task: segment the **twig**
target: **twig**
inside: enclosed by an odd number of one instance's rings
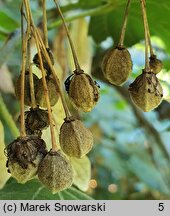
[[[7,124],[12,134],[15,138],[19,136],[19,132],[18,128],[17,128],[15,123],[5,104],[1,95],[0,93],[0,113],[1,119],[2,117]]]
[[[128,0],[125,11],[123,24],[122,27],[120,35],[120,39],[118,45],[119,47],[123,47],[124,41],[126,31],[128,16],[130,6],[131,0]]]

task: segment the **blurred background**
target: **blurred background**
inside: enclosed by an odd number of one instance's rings
[[[157,109],[148,113],[144,113],[134,105],[129,96],[128,87],[141,72],[144,67],[144,31],[140,5],[138,0],[132,0],[125,39],[125,45],[129,50],[131,54],[133,62],[133,72],[130,76],[128,82],[121,87],[117,87],[109,84],[104,80],[101,69],[101,63],[104,53],[118,42],[123,19],[124,11],[127,1],[123,0],[63,0],[59,2],[62,10],[69,25],[70,30],[82,68],[86,73],[91,74],[100,85],[100,100],[92,112],[88,113],[78,113],[70,104],[66,93],[65,95],[70,109],[74,115],[83,120],[85,124],[92,132],[94,136],[94,146],[88,157],[82,160],[77,169],[77,179],[74,187],[78,188],[94,199],[120,199],[124,200],[129,199],[170,199],[170,92],[170,75],[169,71],[170,67],[170,29],[169,25],[170,15],[170,4],[169,0],[164,0],[160,1],[150,0],[146,0],[149,26],[150,28],[153,47],[159,59],[163,61],[164,67],[158,76],[164,91],[164,99]],[[14,90],[14,84],[20,73],[21,67],[21,48],[20,25],[20,0],[0,0],[0,121],[0,168],[2,172],[0,175],[0,199],[7,198],[3,195],[9,188],[9,182],[5,167],[4,146],[8,144],[18,136],[17,121],[19,115],[20,103],[16,100]],[[50,47],[54,53],[56,70],[62,83],[66,78],[74,69],[74,67],[69,45],[64,30],[53,1],[47,1],[48,29]],[[42,14],[41,1],[36,1],[30,0],[35,22],[41,31],[42,25]],[[62,108],[61,101],[59,101],[53,110],[54,119],[56,124],[56,135],[58,135],[59,128],[63,121],[64,115]],[[50,144],[50,139],[49,130],[44,132],[43,136],[47,143]],[[32,57],[36,53],[35,44],[32,42]],[[12,198],[19,199],[23,198],[18,191],[18,195]],[[38,74],[37,68],[34,65],[34,73]],[[15,187],[10,186],[10,191],[15,190]],[[34,183],[35,191],[38,186]],[[24,186],[17,186],[18,190]],[[4,184],[8,179],[8,184]],[[91,165],[91,175],[90,172],[90,163]]]

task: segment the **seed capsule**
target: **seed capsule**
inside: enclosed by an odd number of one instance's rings
[[[60,129],[60,133],[59,137],[61,149],[62,149],[64,153],[71,157],[81,158],[82,157],[88,153],[92,148],[93,144],[93,136],[91,132],[86,128],[85,127],[82,122],[73,118],[68,120],[66,118],[65,121],[62,125]]]
[[[138,76],[135,80],[129,87],[130,95],[134,103],[141,109],[145,112],[151,111],[152,110],[158,106],[161,103],[163,95],[163,90],[161,85],[159,82],[159,81],[154,73],[150,72],[149,73],[143,72],[142,74]]]
[[[49,64],[47,62],[45,57],[41,51],[41,54],[42,58],[44,69],[48,70],[46,71],[50,73],[47,74],[50,75],[51,74],[50,70],[51,71]],[[40,63],[38,55],[38,53],[36,53],[33,59],[34,64],[39,68],[40,68]],[[51,48],[46,48],[46,50],[48,54],[51,61],[51,64],[54,65],[54,58],[52,53],[50,49]]]
[[[30,110],[24,112],[25,118],[25,124],[27,135],[36,135],[40,137],[41,137],[42,133],[41,131],[45,129],[49,126],[48,112],[39,108],[30,108]],[[19,115],[18,121],[20,122],[20,117]]]
[[[76,73],[73,75],[72,76],[70,80],[66,79],[65,84],[67,83],[66,89],[68,92],[68,93],[70,100],[75,108],[81,111],[88,112],[92,110],[98,101],[99,99],[99,91],[95,81],[93,81],[91,77],[87,74],[86,74],[82,71],[79,72],[81,73]]]
[[[131,58],[129,51],[125,48],[121,47],[117,47],[108,51],[105,55],[103,59],[102,66],[102,68],[104,76],[111,84],[118,85],[118,86],[123,84],[128,78],[132,70],[132,66],[133,66]]]
[[[8,170],[15,179],[20,183],[24,183],[32,178],[37,174],[38,166],[43,157],[47,154],[45,142],[41,139],[36,136],[31,135],[33,136],[20,137],[15,140],[10,144],[8,145],[6,149],[7,161]]]
[[[161,60],[157,59],[156,55],[152,55],[150,58],[150,63],[149,61],[150,67],[153,73],[157,74],[158,73],[162,70],[163,66],[163,64]]]
[[[47,78],[46,80],[49,93],[49,97],[51,106],[54,106],[57,102],[59,98],[59,90],[57,90],[57,86],[55,82],[52,78],[48,77]],[[47,108],[45,96],[44,91],[42,80],[41,78],[38,83],[38,89],[36,95],[36,99],[37,103],[40,107]]]
[[[30,72],[26,71],[25,76],[25,88],[24,95],[25,93],[24,101],[25,105],[30,106],[31,106],[31,99],[30,88],[29,73]],[[20,75],[17,80],[15,84],[15,91],[16,97],[19,101],[21,97],[21,75]],[[38,86],[37,85],[37,84],[39,80],[39,78],[34,74],[33,73],[34,87],[34,91],[36,92]]]
[[[50,151],[41,162],[39,166],[38,173],[38,177],[39,179],[52,193],[56,193],[65,189],[71,186],[73,181],[73,172],[72,167],[70,163],[66,158],[61,152],[61,151],[54,152]]]

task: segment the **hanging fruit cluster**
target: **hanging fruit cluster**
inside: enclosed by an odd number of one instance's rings
[[[142,11],[144,25],[145,37],[145,67],[142,71],[142,74],[137,77],[133,83],[129,85],[129,90],[131,98],[135,105],[139,107],[142,110],[146,112],[150,111],[157,107],[161,103],[163,96],[163,90],[159,81],[156,76],[161,70],[163,66],[161,60],[157,59],[157,58],[152,48],[152,44],[151,43],[149,27],[147,19],[146,10],[146,4],[145,0],[140,0]],[[126,29],[128,16],[131,0],[128,0],[125,12],[124,20],[121,33],[120,38],[118,45],[113,48],[106,53],[103,59],[102,66],[103,73],[106,79],[112,84],[117,85],[121,85],[126,82],[132,70],[132,62],[131,57],[129,51],[123,46]],[[150,48],[150,58],[148,58],[148,45]]]
[[[74,178],[72,166],[69,157],[81,158],[87,154],[93,148],[93,137],[91,132],[85,127],[81,121],[72,116],[65,101],[61,86],[54,67],[54,60],[52,52],[48,45],[48,38],[46,14],[46,1],[42,0],[43,10],[43,30],[44,34],[43,39],[34,23],[30,6],[29,0],[23,0],[21,8],[21,24],[22,46],[22,65],[21,74],[16,81],[15,90],[16,96],[20,101],[21,107],[21,113],[19,118],[20,126],[20,136],[6,147],[5,151],[7,158],[7,165],[8,171],[19,183],[24,183],[38,175],[39,180],[54,193],[56,193],[71,186]],[[65,87],[71,102],[76,109],[81,111],[88,112],[92,110],[99,99],[99,85],[87,74],[80,67],[73,43],[60,8],[56,1],[54,1],[58,12],[63,22],[71,48],[75,65],[75,69],[72,75],[67,78],[65,82]],[[60,144],[56,143],[55,131],[52,114],[52,108],[57,102],[60,97],[66,117],[60,129],[59,140]],[[41,138],[43,130],[48,128],[50,126],[52,148],[48,153],[45,141]],[[31,60],[31,42],[33,39],[37,49],[35,56]],[[34,73],[32,66],[34,63],[41,72],[42,77],[38,78]],[[25,106],[29,106],[29,110],[25,111]],[[61,149],[57,149],[59,145]]]

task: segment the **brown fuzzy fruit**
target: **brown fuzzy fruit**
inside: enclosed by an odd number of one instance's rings
[[[102,66],[102,68],[104,76],[111,84],[118,85],[118,86],[123,84],[128,78],[132,70],[132,66],[133,66],[131,58],[129,51],[125,48],[121,47],[117,47],[108,51],[105,55],[103,59]]]
[[[67,87],[70,100],[75,108],[81,111],[88,112],[92,110],[98,101],[99,99],[99,92],[98,87],[95,81],[87,74],[82,71],[79,72],[81,73],[77,73],[77,72],[73,75],[69,81],[69,85]]]
[[[25,88],[24,95],[25,93],[24,101],[25,105],[30,106],[31,106],[31,99],[30,88],[29,77],[29,73],[30,72],[26,71],[25,76]],[[16,81],[15,86],[15,94],[17,99],[20,100],[21,96],[21,74]],[[34,74],[33,73],[34,87],[34,91],[36,92],[38,86],[37,85],[37,84],[39,80],[39,78]]]
[[[141,109],[145,112],[151,111],[152,110],[158,106],[161,103],[163,95],[163,90],[161,85],[155,74],[151,72],[147,73],[143,72],[142,74],[138,76],[135,80],[129,87],[130,95],[134,103]]]
[[[157,74],[162,70],[163,66],[163,64],[161,60],[157,59],[156,55],[152,55],[150,58],[150,63],[149,61],[150,67],[153,73]]]
[[[38,173],[38,177],[39,179],[52,193],[56,193],[65,189],[71,186],[73,181],[73,172],[72,167],[70,163],[66,158],[61,152],[61,151],[54,152],[50,151],[41,162],[39,166]]]
[[[37,174],[38,166],[40,162],[47,153],[46,149],[46,145],[44,141],[36,136],[30,135],[32,136],[20,137],[18,138],[6,147],[7,163],[8,170],[15,179],[20,183],[24,183],[32,178]]]
[[[77,120],[73,118],[74,119],[65,120],[60,129],[60,133],[59,137],[61,149],[62,149],[64,153],[71,157],[81,158],[82,157],[88,153],[92,148],[93,144],[93,136],[91,132],[86,128],[80,120]]]
[[[47,78],[46,80],[49,93],[49,97],[51,106],[54,106],[57,102],[59,98],[59,89],[58,91],[56,87],[57,87],[56,83],[52,78],[48,77]],[[47,108],[45,96],[44,91],[42,80],[41,78],[38,83],[38,88],[36,94],[36,101],[39,106],[45,108]]]
[[[42,57],[42,58],[44,69],[46,69],[46,70],[50,76],[51,72],[49,71],[51,71],[50,67],[47,62],[45,57],[44,57],[43,53],[41,53]],[[36,53],[33,59],[34,64],[39,68],[40,68],[40,63],[38,55],[38,53]],[[52,53],[50,49],[51,48],[46,48],[46,50],[48,54],[51,61],[51,64],[54,65],[54,58]]]

